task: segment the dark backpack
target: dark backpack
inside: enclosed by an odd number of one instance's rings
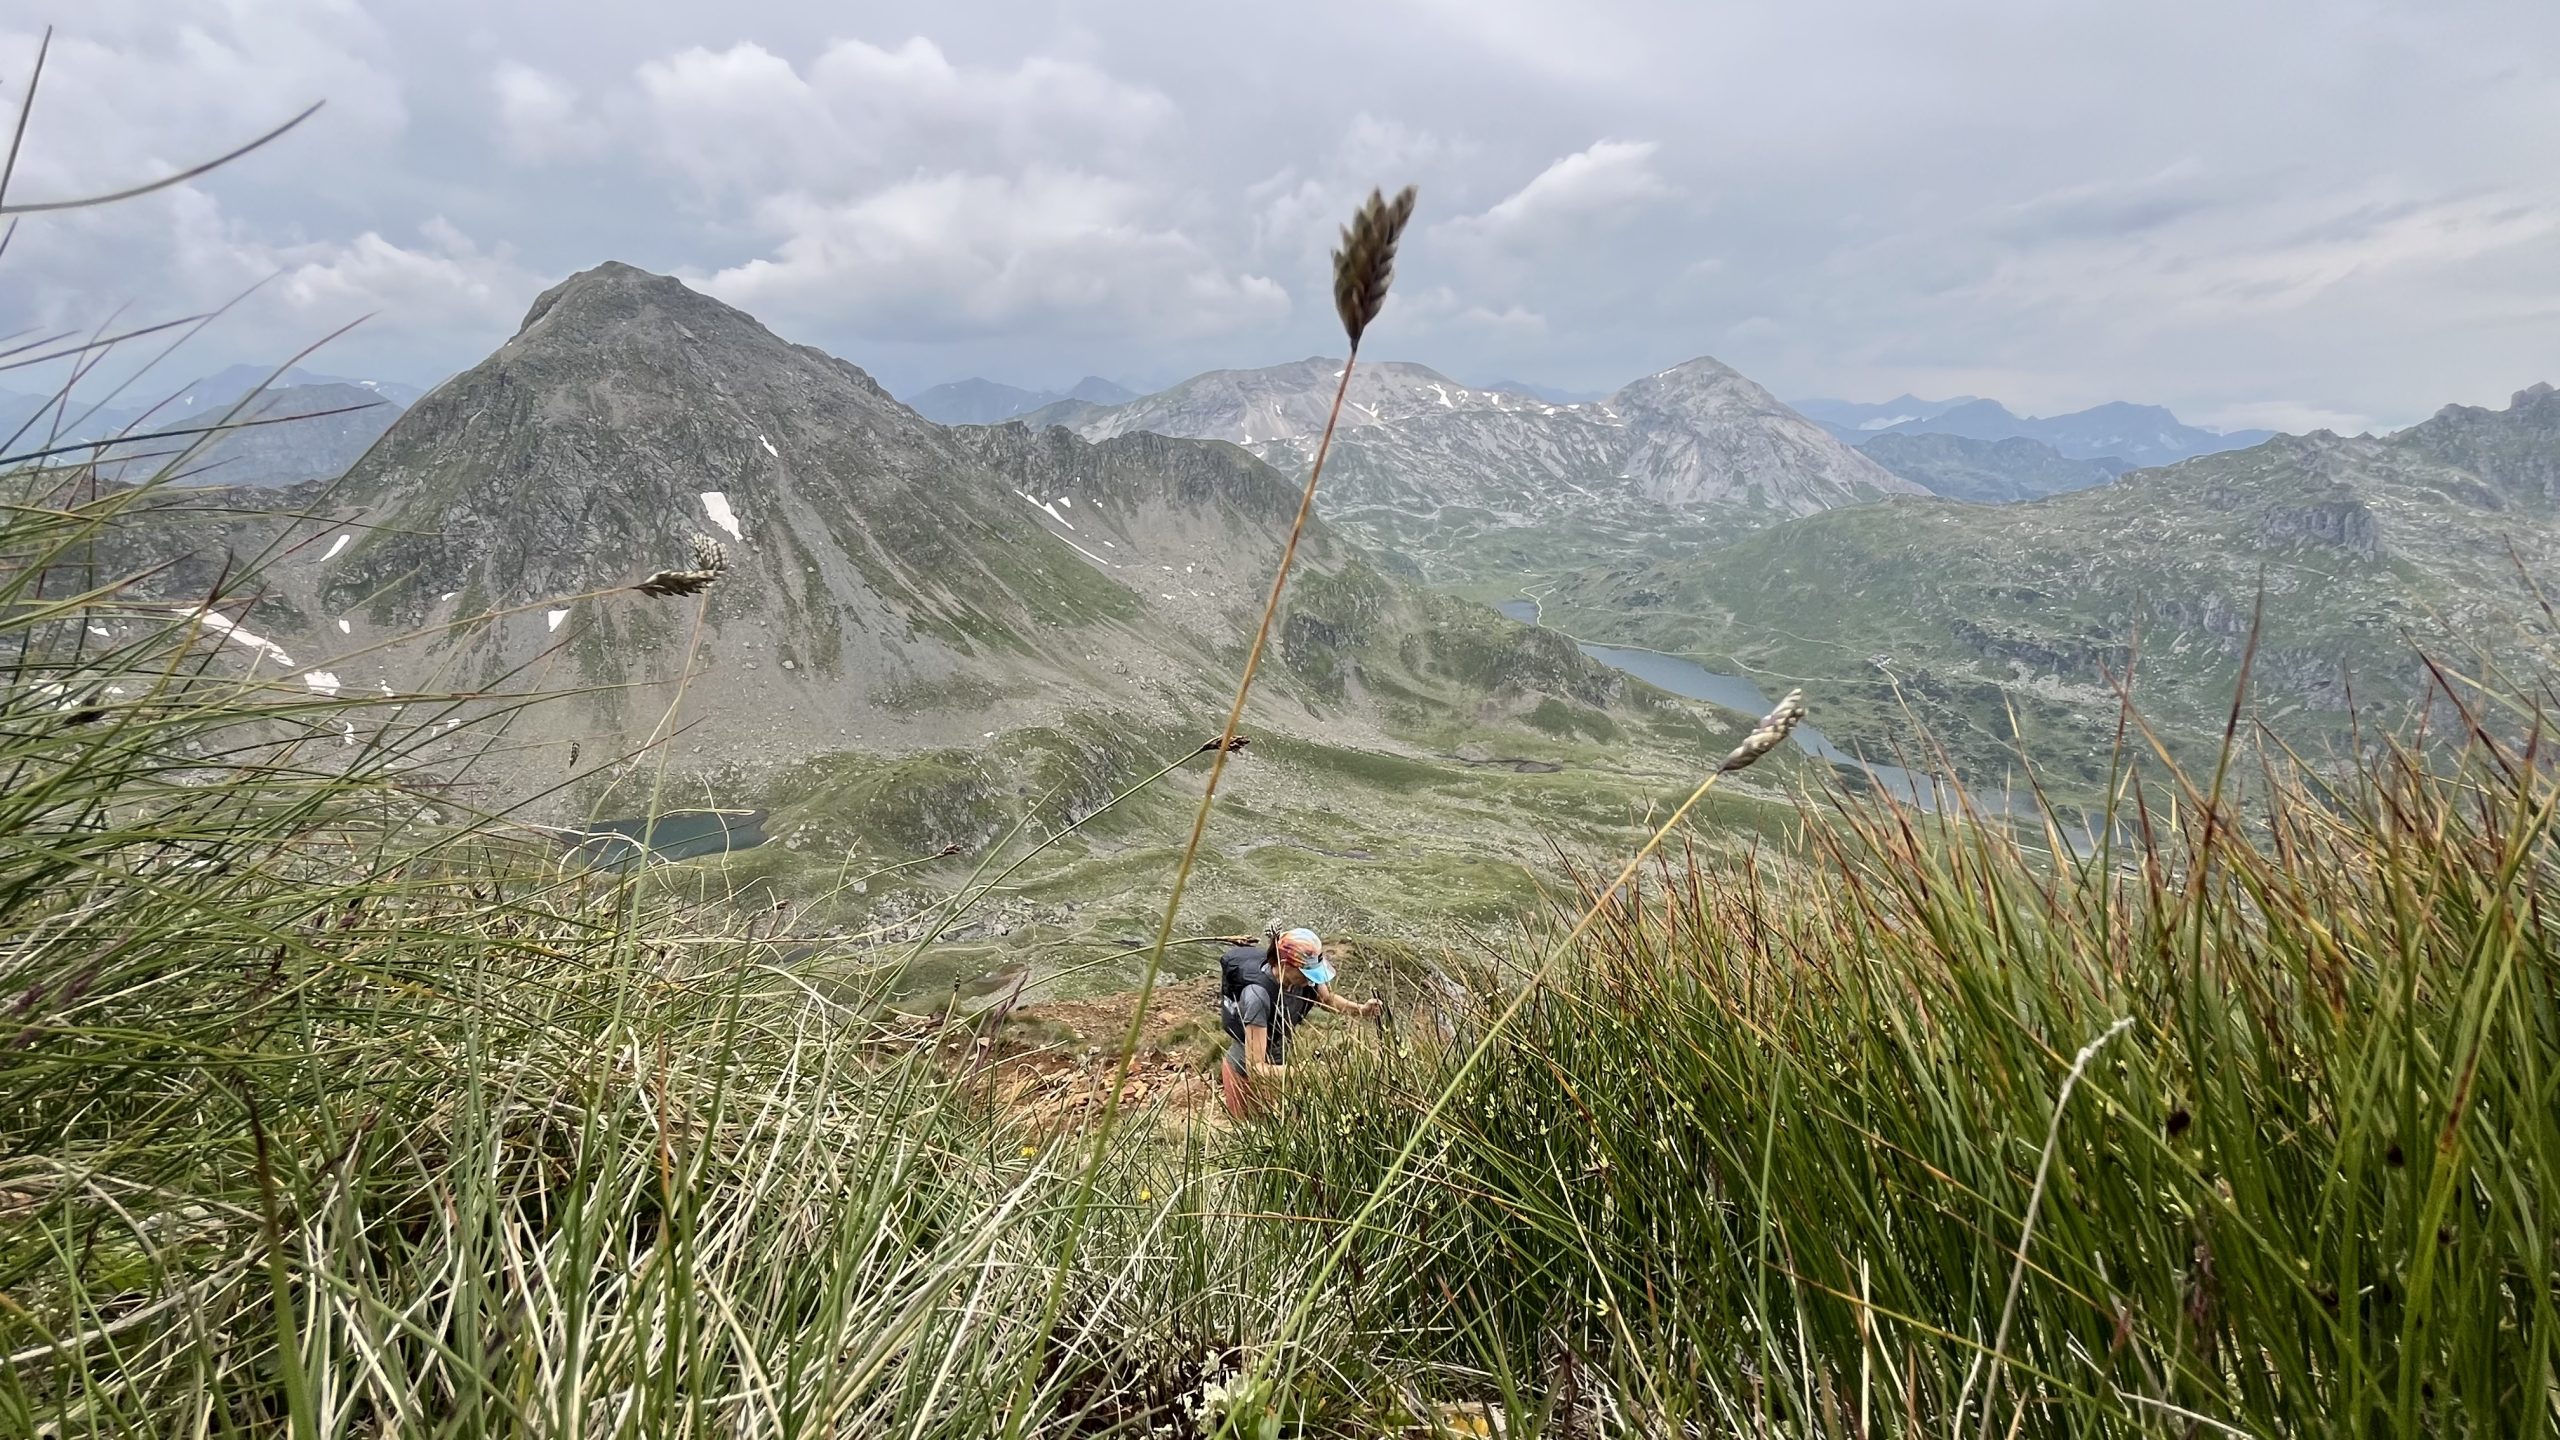
[[[1241,943],[1227,945],[1221,954],[1220,1005],[1222,1017],[1230,1033],[1240,1036],[1241,1026],[1238,1017],[1238,1002],[1248,989],[1263,989],[1270,994],[1275,1015],[1279,1012],[1280,986],[1273,963],[1273,945],[1268,941],[1259,943]]]
[[[1313,995],[1286,992],[1275,971],[1273,941],[1228,945],[1221,955],[1220,1011],[1223,1029],[1231,1039],[1241,1042],[1246,1038],[1238,1002],[1249,989],[1261,989],[1270,996],[1273,1020],[1268,1029],[1270,1058],[1276,1061],[1284,1057],[1290,1030],[1314,1007]]]

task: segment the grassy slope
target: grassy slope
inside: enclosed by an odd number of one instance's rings
[[[2062,788],[2084,793],[2105,781],[2117,721],[2114,676],[2138,659],[2136,693],[2150,719],[2192,755],[2223,727],[2262,583],[2266,600],[2255,687],[2260,711],[2314,751],[2341,742],[2350,724],[2345,692],[2352,684],[2370,719],[2401,716],[2419,688],[2410,638],[2460,652],[2510,636],[2525,605],[2503,551],[2508,536],[2547,547],[2554,532],[2531,511],[2481,505],[2478,484],[2438,463],[2373,442],[2285,440],[2136,475],[2099,489],[2004,508],[1912,500],[1819,513],[1675,564],[1631,563],[1583,574],[1547,598],[1548,620],[1576,633],[1664,648],[1815,693],[1829,733],[1875,745],[1930,732],[1980,781],[2008,766],[2016,737]],[[2359,515],[2380,534],[2378,547],[2303,534],[2301,516]]]
[[[399,744],[339,745],[340,706],[205,670],[184,625],[92,646],[86,613],[31,610],[29,582],[111,520],[113,497],[91,515],[23,508],[1,522],[0,957],[14,1029],[0,1049],[0,1428],[10,1433],[363,1435],[1200,1433],[1226,1409],[1233,1434],[1415,1435],[1501,1407],[1518,1435],[1648,1426],[1795,1435],[2160,1434],[2201,1422],[2247,1433],[2428,1434],[2549,1429],[2560,1306],[2550,1282],[2560,1145],[2553,776],[2502,754],[2429,775],[2397,758],[2228,826],[2191,796],[2146,852],[2064,875],[1982,835],[1916,832],[1870,811],[1783,853],[1673,868],[1523,992],[1491,972],[1539,965],[1535,945],[1378,957],[1352,986],[1394,981],[1397,1050],[1332,1026],[1297,1080],[1317,1098],[1242,1132],[1143,1112],[1112,1133],[1027,1128],[952,1036],[882,1018],[883,974],[770,910],[674,901],[663,884],[558,870],[554,852],[422,817]],[[1351,771],[1399,816],[1443,784],[1411,763],[1281,746],[1279,764]],[[1121,872],[1131,914],[1162,881],[1160,830]],[[1535,1001],[1499,1034],[1486,1013],[1519,993]]]

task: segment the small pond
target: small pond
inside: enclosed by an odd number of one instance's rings
[[[766,812],[755,810],[684,810],[648,817],[591,822],[581,827],[587,837],[574,848],[595,868],[625,869],[640,861],[643,856],[652,861],[665,862],[752,848],[765,843]]]
[[[1772,710],[1775,702],[1756,682],[1746,677],[1711,671],[1686,658],[1659,651],[1576,640],[1584,654],[1667,691],[1756,717]],[[1812,724],[1799,724],[1791,738],[1805,752],[1840,766],[1864,770],[1880,785],[1904,801],[1934,810],[1942,797],[1953,800],[1947,786],[1924,773],[1889,764],[1870,761],[1841,749]],[[1539,604],[1526,598],[1502,601],[1495,607],[1509,619],[1538,624]],[[1989,797],[1975,796],[1977,806],[1985,805]]]
[[[1592,658],[1670,692],[1756,717],[1772,710],[1775,702],[1753,679],[1709,670],[1684,657],[1653,650],[1576,640],[1578,647]],[[1956,802],[1953,785],[1921,771],[1869,760],[1838,747],[1814,725],[1802,724],[1792,733],[1792,742],[1809,754],[1844,768],[1861,770],[1895,798],[1931,812]],[[1979,812],[2032,818],[2037,810],[2032,796],[1969,789],[1965,796]],[[1498,602],[1495,608],[1507,617],[1524,623],[1539,624],[1539,602],[1521,597]],[[2066,843],[2084,855],[2093,851],[2093,836],[2080,823],[2061,821]]]

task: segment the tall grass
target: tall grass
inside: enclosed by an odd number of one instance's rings
[[[1530,956],[1446,958],[1388,1047],[1334,1042],[1269,1121],[1229,1133],[1136,1123],[1100,1139],[1035,1135],[926,1035],[878,1024],[877,972],[778,932],[778,917],[567,864],[558,846],[470,824],[419,783],[420,701],[338,701],[242,666],[192,612],[96,581],[83,561],[147,493],[27,488],[0,530],[0,1430],[58,1434],[829,1434],[1378,1433],[1474,1400],[1522,1433],[2540,1433],[2553,1424],[2560,985],[2549,934],[2556,785],[2531,717],[2478,727],[2460,754],[2383,747],[2343,778],[2268,757],[2243,815],[2204,781],[2107,829],[2131,846],[2064,865],[1998,831],[1846,798],[1787,857],[1659,864],[1637,888],[1590,883],[1565,914],[1594,916],[1499,1027]]]
[[[453,717],[427,697],[338,698],[245,664],[202,611],[245,598],[241,576],[190,596],[117,569],[154,492],[106,490],[39,444],[0,503],[0,1433],[75,1436],[1602,1435],[2548,1434],[2558,1425],[2560,972],[2552,953],[2554,777],[2529,703],[2451,753],[2380,746],[2343,776],[2268,755],[2243,815],[2217,775],[2106,826],[2111,848],[2085,859],[1871,797],[1811,813],[1796,853],[1703,863],[1600,861],[1542,945],[1419,966],[1384,1044],[1310,1045],[1271,1117],[1233,1130],[1121,1118],[1116,1082],[1083,1132],[1040,1133],[947,1050],[955,1032],[882,1023],[887,967],[782,932],[777,912],[573,863],[555,840],[474,820],[431,786],[425,746]],[[1336,290],[1354,349],[1383,299],[1394,230],[1374,230]],[[929,924],[944,928],[1053,841],[989,856]],[[709,561],[619,589],[681,597],[717,581]]]
[[[439,796],[412,787],[431,720],[401,721],[416,700],[338,703],[283,677],[244,677],[187,612],[106,586],[49,599],[101,532],[134,520],[145,494],[31,484],[0,524],[0,1154],[0,1432],[92,1435],[985,1434],[1016,1412],[1076,1430],[1147,1416],[1179,1423],[1245,1334],[1274,1328],[1290,1247],[1218,1202],[1209,1156],[1135,1126],[1087,1171],[1082,1152],[1028,1133],[946,1065],[939,1036],[886,1027],[863,969],[778,933],[775,915],[670,899],[666,887],[569,863],[559,845],[457,822]],[[1057,1253],[1080,1254],[1061,1320],[1038,1323]]]
[[[1378,1345],[1477,1371],[1525,1413],[1621,1418],[1644,1430],[1814,1434],[2547,1433],[2560,1422],[2554,1265],[2560,1234],[2560,968],[2553,951],[2555,781],[2549,767],[2481,740],[2457,761],[2393,748],[2344,783],[2271,762],[2258,809],[2244,818],[2190,790],[2175,829],[2145,813],[2136,850],[2061,868],[1993,832],[1862,805],[1811,831],[1812,863],[1783,870],[1666,866],[1647,895],[1620,900],[1460,1085],[1424,1181],[1356,1251],[1368,1272],[1402,1277],[1367,1323]],[[1404,1140],[1401,1120],[1448,1081],[1455,1054],[1329,1086],[1271,1130],[1273,1202],[1318,1211],[1374,1185]]]

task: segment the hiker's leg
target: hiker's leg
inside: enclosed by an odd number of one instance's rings
[[[1250,1081],[1232,1065],[1222,1060],[1219,1065],[1225,1107],[1231,1116],[1238,1119],[1246,1118],[1250,1107]]]

